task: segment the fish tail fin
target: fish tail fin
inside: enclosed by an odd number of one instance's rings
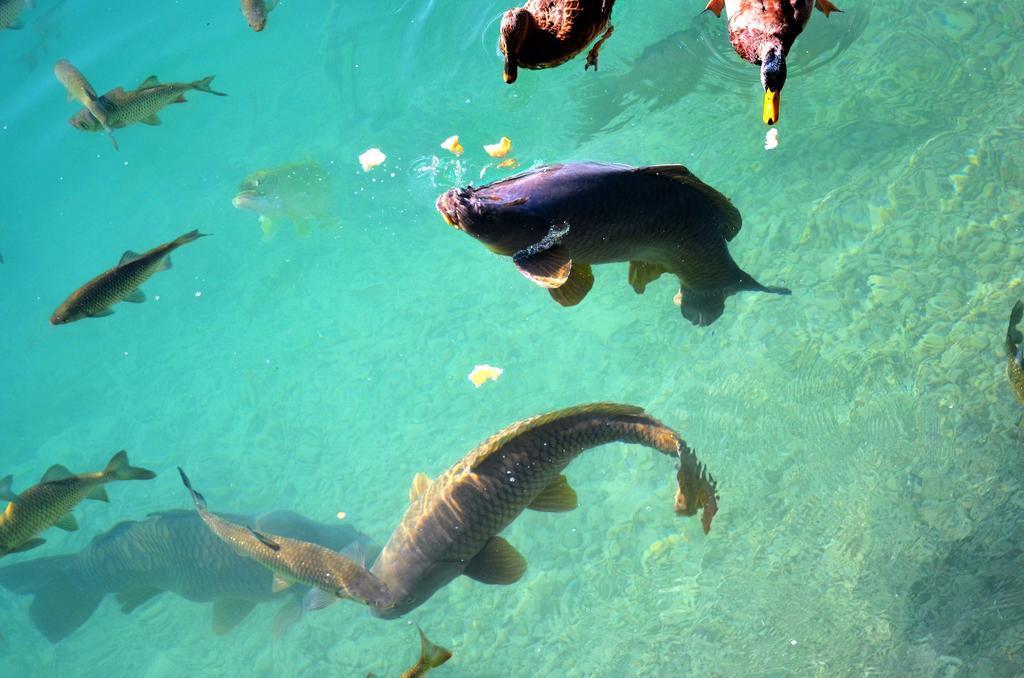
[[[1024,317],[1024,302],[1018,300],[1012,308],[1006,337],[1008,349],[1011,355],[1015,352],[1010,345],[1019,346],[1024,341],[1024,337],[1018,327]],[[2,496],[3,482],[0,480],[0,496]]]
[[[194,490],[190,481],[186,474],[181,467],[177,467],[183,483],[188,490],[198,510],[205,511],[207,506],[206,501],[202,494]]]
[[[180,236],[174,240],[174,246],[179,247],[192,242],[202,237],[206,237],[212,234],[201,233],[197,228]]]
[[[780,295],[788,296],[792,294],[792,291],[788,288],[783,287],[779,286],[765,286],[761,285],[757,290],[762,292]]]
[[[59,642],[84,624],[98,607],[105,594],[99,590],[83,589],[80,584],[88,579],[75,572],[74,557],[67,555],[27,560],[0,569],[0,585],[15,594],[34,596],[30,609],[30,618],[34,626],[52,643]]]
[[[419,664],[432,668],[439,667],[452,657],[451,651],[430,641],[417,624],[417,629],[419,633],[421,641],[421,654]]]
[[[104,470],[103,474],[107,480],[145,480],[154,478],[157,475],[152,471],[144,468],[131,466],[127,454],[125,450],[121,450],[113,456]]]
[[[212,89],[211,83],[215,76],[211,75],[191,83],[193,88],[194,89],[219,96],[227,96],[227,94]]]

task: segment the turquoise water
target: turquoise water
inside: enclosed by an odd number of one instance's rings
[[[39,0],[22,31],[0,31],[1,310],[0,469],[22,491],[53,463],[92,472],[121,447],[158,479],[110,486],[111,503],[87,502],[76,510],[79,532],[46,531],[47,545],[2,564],[79,550],[118,521],[190,505],[174,467],[185,467],[214,510],[244,512],[285,507],[326,523],[338,513],[383,544],[405,509],[414,473],[438,474],[492,433],[524,416],[595,399],[637,403],[680,431],[719,481],[720,510],[710,534],[671,513],[674,472],[647,449],[616,444],[584,455],[568,468],[581,505],[569,514],[526,513],[504,533],[531,565],[513,587],[489,587],[461,577],[401,621],[383,622],[352,603],[309,614],[283,640],[271,641],[272,605],[262,605],[227,638],[211,634],[209,606],[165,595],[126,617],[110,597],[80,630],[53,646],[29,623],[27,598],[0,591],[0,676],[396,675],[417,657],[416,623],[455,654],[437,676],[1021,675],[1024,671],[1024,552],[1020,409],[1007,382],[1002,348],[1010,306],[1021,295],[1024,232],[1024,9],[1012,2],[844,2],[842,15],[815,15],[791,54],[777,150],[765,151],[757,70],[732,54],[724,26],[696,0],[620,1],[597,73],[584,73],[582,58],[505,86],[495,45],[503,1],[281,2],[261,34],[250,32],[235,3],[86,3]],[[480,148],[504,135],[522,166],[573,160],[684,164],[740,207],[746,226],[730,246],[735,259],[762,282],[792,287],[793,297],[738,294],[713,326],[699,329],[680,318],[667,277],[637,297],[627,284],[625,264],[598,267],[594,290],[581,306],[562,309],[501,259],[443,223],[432,205],[449,187],[506,175]],[[50,69],[62,57],[79,67],[99,91],[134,87],[152,72],[169,82],[212,75],[225,99],[195,91],[160,114],[164,124],[116,130],[121,151],[65,122],[76,111]],[[255,215],[231,206],[240,182],[253,170],[314,158],[331,176],[331,202],[342,225],[300,237],[288,226],[264,243]],[[48,315],[70,292],[130,250],[143,251],[194,228],[214,235],[175,252],[174,267],[146,282],[147,304],[120,304],[111,317],[52,327]],[[504,367],[503,377],[476,390],[465,377],[478,362]],[[364,173],[356,156],[372,146],[385,151],[386,164]],[[437,145],[454,133],[467,149],[458,161]]]

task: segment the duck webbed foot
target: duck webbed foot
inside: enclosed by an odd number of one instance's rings
[[[598,62],[599,50],[602,45],[612,34],[614,30],[614,26],[609,24],[608,28],[593,46],[589,52],[586,61],[585,70],[589,70],[592,65],[596,72],[598,66]]]
[[[725,0],[710,0],[707,5],[704,11],[709,11],[713,12],[716,16],[720,17],[725,4]]]

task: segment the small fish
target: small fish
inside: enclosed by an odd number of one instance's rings
[[[259,604],[281,602],[273,622],[274,637],[281,637],[302,615],[301,598],[309,589],[297,585],[276,594],[272,590],[272,573],[257,562],[236,553],[230,546],[213,533],[194,510],[172,510],[150,514],[146,519],[125,521],[97,536],[83,549],[75,553],[31,559],[0,567],[0,585],[15,594],[33,596],[28,610],[33,625],[52,643],[58,643],[86,623],[107,596],[114,594],[122,612],[127,614],[166,592],[197,603],[212,603],[212,631],[219,636],[229,633]],[[290,511],[274,511],[258,515],[220,515],[225,521],[240,522],[344,552],[364,546],[374,558],[380,549],[367,537],[349,525],[318,523]]]
[[[267,20],[267,14],[277,6],[277,0],[241,0],[241,11],[249,26],[256,32],[261,32],[265,27]]]
[[[118,265],[97,276],[74,291],[52,314],[50,321],[53,325],[65,324],[89,317],[103,317],[115,313],[110,307],[121,301],[140,303],[145,302],[145,294],[138,288],[155,273],[171,268],[170,252],[205,235],[194,229],[170,242],[158,246],[140,255],[130,250],[123,254]]]
[[[496,254],[510,256],[520,273],[548,291],[554,300],[565,307],[580,303],[594,284],[591,265],[629,261],[629,282],[638,294],[665,272],[679,277],[682,315],[696,326],[708,326],[723,314],[727,297],[742,290],[788,295],[786,287],[765,287],[740,268],[731,257],[727,244],[740,230],[743,218],[727,198],[679,164],[636,168],[627,165],[583,162],[544,166],[477,188],[452,189],[440,196],[435,205],[447,223],[477,239]]]
[[[0,0],[0,31],[6,28],[17,30],[24,26],[19,17],[25,7],[34,8],[34,4],[32,0]]]
[[[418,661],[401,674],[399,678],[418,678],[448,661],[452,656],[451,651],[430,641],[423,632],[421,628],[417,625],[421,641],[421,653]],[[369,673],[366,678],[377,678],[375,674]]]
[[[151,75],[143,81],[137,89],[128,92],[119,87],[104,94],[100,99],[109,126],[113,128],[122,128],[138,122],[149,125],[161,125],[157,113],[167,106],[174,103],[185,103],[184,94],[192,89],[220,96],[228,96],[209,87],[215,76],[211,76],[189,83],[160,83],[155,75]],[[91,110],[86,108],[73,115],[69,121],[72,126],[83,131],[98,131],[103,125]]]
[[[519,580],[526,568],[526,559],[499,534],[526,509],[550,512],[570,511],[577,506],[577,495],[562,472],[583,451],[612,442],[641,444],[678,460],[681,470],[675,507],[679,515],[692,515],[703,506],[706,512],[716,495],[714,482],[679,435],[639,407],[612,403],[597,403],[567,408],[520,421],[492,436],[433,481],[422,473],[415,476],[410,492],[410,506],[370,571],[386,585],[396,604],[392,608],[371,610],[378,617],[396,618],[418,607],[457,576],[464,575],[487,584],[512,584]],[[710,516],[705,512],[705,525],[710,528]]]
[[[0,497],[9,502],[4,512],[0,516],[0,557],[12,553],[28,551],[45,543],[43,539],[34,536],[53,525],[67,531],[74,531],[78,529],[77,523],[70,511],[86,498],[109,502],[104,486],[107,482],[123,480],[144,480],[154,478],[156,474],[148,469],[133,467],[129,464],[127,453],[122,450],[113,456],[103,471],[73,475],[65,466],[55,465],[48,469],[39,483],[15,496],[11,488],[12,476],[8,476],[0,480]]]
[[[350,599],[379,607],[388,607],[391,598],[386,586],[360,564],[345,556],[313,543],[262,532],[227,521],[208,511],[204,497],[193,489],[184,471],[179,468],[182,481],[190,493],[199,515],[211,530],[239,554],[254,560],[274,573],[273,591],[284,590],[296,582],[312,587],[303,600],[305,610],[320,609],[342,599]]]
[[[1024,404],[1024,344],[1024,336],[1018,328],[1024,314],[1024,302],[1018,300],[1012,309],[1005,341],[1005,349],[1007,357],[1007,374],[1018,401]]]
[[[314,223],[322,227],[337,226],[337,219],[332,213],[330,176],[314,160],[303,161],[255,171],[240,184],[239,191],[232,201],[233,207],[258,213],[264,241],[269,241],[276,232],[282,219],[291,222],[299,235],[308,236]]]
[[[109,117],[108,102],[98,96],[93,88],[80,71],[65,59],[57,62],[54,68],[55,75],[67,91],[69,101],[76,100],[83,104],[86,113],[97,125],[97,130],[101,128],[107,132],[116,151],[118,149],[118,145],[112,133]]]

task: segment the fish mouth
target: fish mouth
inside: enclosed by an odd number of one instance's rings
[[[435,206],[447,224],[461,231],[466,231],[459,223],[458,216],[458,209],[460,202],[458,189],[451,189],[439,197],[436,202]]]
[[[257,204],[261,197],[256,191],[242,191],[235,196],[232,200],[232,204],[235,208],[244,210],[259,211],[259,205]]]

